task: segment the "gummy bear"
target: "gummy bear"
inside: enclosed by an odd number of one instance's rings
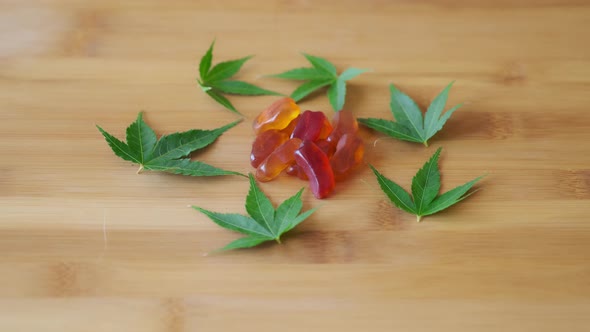
[[[294,129],[297,125],[301,116],[302,115],[299,115],[293,119],[285,128],[280,131],[284,133],[285,133],[289,138]]]
[[[320,136],[325,136],[322,138],[327,138],[331,132],[333,128],[322,112],[305,111],[300,115],[299,120],[293,131],[291,135],[292,138],[299,138],[304,141],[307,140],[314,141],[320,138]]]
[[[251,155],[250,157],[251,161],[251,165],[256,168],[276,149],[285,142],[288,138],[288,134],[281,131],[275,130],[268,130],[258,135],[252,145]]]
[[[296,164],[289,166],[286,170],[286,172],[288,175],[295,176],[303,180],[308,180],[307,176],[306,175],[301,168]]]
[[[362,163],[364,152],[364,146],[362,140],[357,136],[358,124],[351,111],[341,111],[334,114],[332,124],[322,112],[306,111],[302,113],[292,98],[287,97],[278,100],[258,115],[253,124],[253,128],[256,134],[256,138],[252,146],[251,157],[251,163],[256,169],[256,178],[260,181],[270,181],[284,171],[288,174],[309,181],[312,193],[318,198],[325,198],[334,190],[335,180],[345,178],[358,165]]]
[[[320,198],[325,198],[333,191],[335,184],[334,174],[328,158],[316,144],[311,141],[304,141],[301,145],[295,152],[295,160],[297,164],[305,173],[310,183],[310,188],[315,197]]]
[[[347,134],[355,134],[358,130],[358,124],[352,112],[345,110],[339,111],[341,112],[336,112],[332,120],[333,124],[333,129],[327,140],[336,144],[342,135]]]
[[[327,139],[332,132],[333,130],[333,128],[330,122],[327,117],[324,116],[324,122],[322,128],[318,137],[319,140],[323,140]]]
[[[273,129],[281,130],[289,126],[292,120],[298,117],[300,113],[300,109],[293,99],[286,97],[273,103],[265,110],[258,115],[253,124],[253,128],[256,134],[259,134],[265,131]]]
[[[336,151],[330,161],[335,176],[339,179],[345,176],[356,166],[362,162],[364,153],[364,146],[362,140],[353,134],[344,134],[340,139],[336,148]]]
[[[256,178],[260,181],[264,182],[272,180],[276,177],[286,168],[295,163],[295,152],[300,146],[302,142],[299,138],[291,138],[280,146],[265,159],[258,167],[256,171]]]
[[[336,150],[336,143],[338,142],[331,142],[326,139],[323,139],[315,141],[316,145],[325,153],[328,158],[331,158],[334,153]]]

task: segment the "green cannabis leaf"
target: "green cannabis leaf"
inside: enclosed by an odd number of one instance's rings
[[[441,211],[459,202],[474,193],[476,191],[466,194],[482,176],[453,189],[439,196],[437,196],[441,186],[439,169],[438,168],[438,160],[442,148],[439,148],[431,158],[417,173],[412,181],[412,197],[400,186],[382,175],[371,164],[370,166],[376,176],[381,188],[395,206],[409,213],[416,215],[419,222],[423,216],[431,215]]]
[[[191,161],[189,155],[193,152],[203,148],[212,143],[227,130],[237,125],[240,121],[234,122],[222,127],[211,130],[193,130],[162,136],[158,141],[154,131],[144,122],[140,111],[135,122],[126,129],[126,143],[111,135],[99,126],[98,128],[115,154],[123,159],[140,165],[138,173],[144,170],[158,171],[193,176],[245,175],[240,173],[221,169],[198,161]]]
[[[250,175],[250,189],[246,198],[246,202],[245,206],[249,216],[238,214],[225,214],[209,211],[193,205],[193,208],[203,213],[219,226],[248,235],[247,236],[234,241],[225,246],[220,250],[227,250],[253,247],[267,241],[276,241],[281,244],[280,239],[281,235],[291,230],[310,216],[316,209],[315,207],[300,214],[303,204],[301,198],[303,189],[283,202],[275,211],[275,209],[267,196],[262,192],[251,174]]]
[[[372,118],[359,118],[358,121],[362,124],[368,127],[386,134],[397,139],[421,143],[428,147],[428,140],[440,131],[453,112],[459,108],[461,104],[455,106],[443,114],[442,113],[445,107],[448,97],[449,91],[454,82],[451,82],[432,102],[428,108],[424,120],[421,111],[414,101],[408,96],[397,89],[393,84],[390,86],[391,94],[391,100],[390,105],[393,115],[397,122],[382,119]]]
[[[273,91],[267,90],[246,82],[234,80],[228,80],[232,77],[239,71],[245,62],[253,57],[249,56],[234,60],[227,61],[219,63],[212,68],[213,48],[216,41],[213,41],[208,50],[201,59],[199,67],[200,78],[198,83],[202,90],[224,107],[236,113],[240,114],[230,101],[221,94],[248,95],[282,95]]]
[[[292,92],[291,97],[297,102],[314,92],[324,87],[329,86],[328,93],[328,97],[332,107],[336,111],[341,111],[345,103],[346,89],[346,82],[351,79],[367,71],[368,69],[348,68],[338,76],[335,66],[325,59],[307,54],[303,54],[313,67],[306,67],[293,69],[279,74],[270,75],[270,77],[292,80],[308,81],[301,85]]]

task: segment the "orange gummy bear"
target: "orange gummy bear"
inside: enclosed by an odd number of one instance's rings
[[[276,149],[281,145],[289,138],[288,134],[281,131],[275,130],[269,130],[264,132],[257,136],[253,144],[250,157],[251,161],[251,165],[256,168]]]
[[[333,129],[329,136],[328,136],[327,140],[336,144],[339,140],[342,135],[347,134],[356,134],[358,130],[358,124],[352,112],[345,110],[335,113],[332,121]]]
[[[364,154],[364,146],[362,140],[353,134],[344,134],[337,143],[336,151],[330,161],[334,175],[339,179],[344,177],[349,174],[352,169],[361,164]]]
[[[258,167],[256,171],[256,177],[259,181],[266,182],[271,180],[278,176],[279,174],[289,166],[295,163],[295,152],[300,146],[302,142],[299,138],[292,138],[285,142],[267,157]]]
[[[259,114],[253,123],[253,128],[256,134],[259,134],[265,131],[273,129],[280,130],[287,128],[292,121],[294,119],[298,117],[300,113],[300,109],[293,99],[286,97],[273,103],[265,110]]]
[[[297,115],[285,128],[280,131],[284,133],[289,137],[291,136],[291,135],[298,123],[300,118],[301,118],[301,115]]]

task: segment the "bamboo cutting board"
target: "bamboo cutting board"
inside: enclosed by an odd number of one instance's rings
[[[590,324],[590,135],[590,2],[573,0],[509,1],[246,1],[7,1],[0,2],[0,227],[0,331],[138,331],[588,331]],[[441,162],[443,191],[488,172],[479,192],[457,206],[416,223],[415,218],[391,206],[367,166],[338,186],[334,196],[320,202],[304,192],[304,208],[321,207],[282,243],[219,255],[204,255],[240,236],[220,228],[187,206],[198,205],[211,210],[242,213],[248,182],[241,177],[194,178],[154,173],[135,174],[136,167],[114,156],[95,127],[96,123],[120,138],[140,110],[159,135],[194,128],[211,129],[238,119],[203,94],[195,84],[198,60],[216,37],[215,62],[256,54],[237,77],[288,94],[296,84],[262,77],[306,64],[301,51],[331,59],[341,70],[350,66],[374,70],[351,81],[346,107],[361,117],[390,117],[388,83],[394,83],[425,107],[446,84],[456,79],[448,103],[466,102],[427,148],[363,130],[368,162],[408,189],[413,174],[439,146],[444,147]],[[249,123],[275,97],[232,97],[233,102],[246,118],[196,157],[224,169],[249,172],[249,151],[253,136]],[[288,176],[261,186],[276,204],[307,184]],[[319,94],[302,102],[302,108],[331,112],[326,96]]]

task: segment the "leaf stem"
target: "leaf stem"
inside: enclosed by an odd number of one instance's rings
[[[422,143],[426,146],[424,147],[428,147],[429,146],[427,141],[425,141]]]
[[[418,215],[417,216],[417,222],[421,222],[421,220],[422,216]]]
[[[136,173],[136,174],[140,174],[144,169],[144,166],[142,165],[141,164],[139,168]]]
[[[280,237],[278,237],[275,239],[278,244],[282,244],[281,243]]]

